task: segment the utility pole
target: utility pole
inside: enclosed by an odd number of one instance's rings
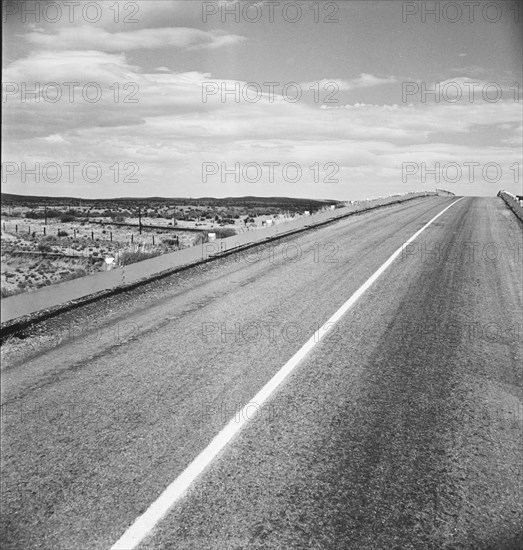
[[[44,225],[47,225],[47,206],[44,206]]]
[[[138,209],[139,223],[139,233],[140,235],[142,234],[142,230],[141,213],[141,208],[139,205]]]

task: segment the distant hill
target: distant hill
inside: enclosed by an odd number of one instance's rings
[[[309,206],[318,208],[330,204],[336,204],[340,202],[335,200],[323,200],[300,198],[278,197],[258,197],[254,196],[238,197],[216,198],[212,197],[190,198],[175,197],[171,198],[163,197],[149,197],[145,198],[131,197],[125,197],[105,199],[89,199],[70,197],[56,197],[24,195],[1,193],[2,204],[7,205],[29,206],[60,205],[66,206],[84,204],[99,205],[122,204],[133,205],[174,204],[182,206],[187,205],[243,207],[247,206],[252,207],[260,206],[267,207],[286,207]]]

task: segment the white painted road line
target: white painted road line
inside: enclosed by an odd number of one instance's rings
[[[234,416],[229,422],[213,439],[209,444],[163,492],[142,515],[138,517],[117,542],[112,546],[110,550],[133,550],[146,538],[177,501],[181,499],[195,480],[200,476],[216,457],[239,432],[244,425],[249,421],[249,413],[248,408],[254,403],[261,407],[298,365],[301,361],[371,286],[402,252],[405,246],[412,242],[439,217],[464,197],[452,203],[429,221],[388,258],[384,264],[336,311],[320,330],[315,333],[263,387],[249,402],[241,411],[239,415]]]

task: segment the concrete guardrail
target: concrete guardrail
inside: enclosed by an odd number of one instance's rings
[[[523,223],[523,200],[518,199],[517,195],[501,190],[500,190],[497,197],[501,197],[507,205]]]

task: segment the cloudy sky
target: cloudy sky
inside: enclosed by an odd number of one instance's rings
[[[3,191],[11,193],[92,197],[145,196],[193,197],[250,195],[348,199],[372,197],[415,189],[445,188],[466,195],[494,195],[501,187],[521,194],[522,72],[521,15],[513,2],[482,2],[472,8],[465,2],[340,1],[336,2],[240,1],[109,1],[87,2],[6,2],[3,15]],[[438,5],[437,15],[425,12]]]

